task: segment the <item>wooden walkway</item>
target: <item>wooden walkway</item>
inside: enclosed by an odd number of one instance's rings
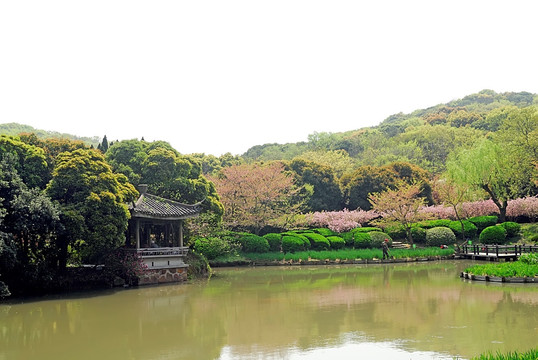
[[[498,261],[502,260],[507,261],[512,261],[517,260],[520,255],[524,253],[538,253],[538,246],[534,245],[494,245],[477,244],[473,245],[463,245],[459,256],[476,260],[481,260]]]

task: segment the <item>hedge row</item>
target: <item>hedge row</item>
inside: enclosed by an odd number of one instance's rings
[[[387,239],[391,246],[394,238],[399,239],[406,239],[405,229],[401,226],[387,228],[384,233],[381,228],[371,227],[360,227],[344,233],[338,234],[328,229],[320,228],[309,230],[289,231],[282,233],[271,233],[261,236],[248,233],[238,233],[228,232],[219,237],[197,239],[193,246],[196,251],[203,254],[210,260],[214,259],[219,256],[228,254],[238,250],[248,253],[258,253],[282,251],[286,253],[301,251],[312,249],[319,250],[340,249],[347,246],[359,249],[372,248],[380,248],[382,243]],[[429,246],[436,246],[454,244],[464,231],[466,238],[474,239],[478,236],[480,242],[486,244],[504,244],[509,238],[517,235],[520,230],[520,225],[514,222],[506,222],[496,226],[497,216],[480,216],[463,221],[463,230],[460,221],[442,220],[426,221],[412,225],[411,232],[414,242],[423,243]]]
[[[414,242],[429,244],[426,235],[429,229],[442,227],[450,229],[457,239],[461,239],[464,233],[466,239],[472,240],[477,239],[481,242],[484,237],[484,243],[499,244],[504,244],[509,239],[518,235],[520,231],[521,227],[518,223],[512,222],[506,222],[496,225],[497,220],[497,216],[480,216],[461,221],[463,222],[443,219],[437,220],[424,221],[413,225],[411,229],[411,234]],[[403,226],[393,226],[384,230],[393,238],[400,240],[405,240],[407,236]],[[498,226],[504,228],[505,232],[504,236],[502,230],[489,230],[482,236],[484,230],[494,226]]]

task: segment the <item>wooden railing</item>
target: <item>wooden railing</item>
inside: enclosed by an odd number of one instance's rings
[[[135,251],[142,257],[157,256],[187,256],[189,249],[188,247],[160,247],[158,248],[148,248],[132,249]]]
[[[472,245],[462,245],[462,254],[472,255],[476,255],[497,256],[495,257],[504,256],[518,256],[524,253],[538,253],[538,246],[534,245],[495,245],[477,244]]]

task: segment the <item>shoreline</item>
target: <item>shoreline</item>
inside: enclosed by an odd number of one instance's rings
[[[236,266],[240,267],[259,266],[301,266],[324,265],[339,265],[362,264],[382,264],[401,263],[422,262],[444,260],[465,260],[465,258],[452,255],[447,256],[435,256],[411,258],[381,259],[340,259],[332,260],[328,259],[324,260],[310,259],[306,261],[299,259],[299,261],[287,260],[262,261],[244,260],[233,261],[222,263],[224,262],[209,262],[212,268],[225,267],[231,267]]]
[[[476,281],[488,282],[503,283],[534,283],[538,284],[538,277],[507,277],[503,276],[501,277],[497,276],[485,275],[477,275],[470,273],[465,272],[461,272],[460,277],[467,280]]]

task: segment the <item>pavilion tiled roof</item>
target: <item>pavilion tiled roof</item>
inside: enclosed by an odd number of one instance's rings
[[[168,219],[181,219],[194,217],[199,215],[201,208],[200,203],[190,205],[181,203],[146,193],[143,193],[136,202],[129,207],[133,216]]]

